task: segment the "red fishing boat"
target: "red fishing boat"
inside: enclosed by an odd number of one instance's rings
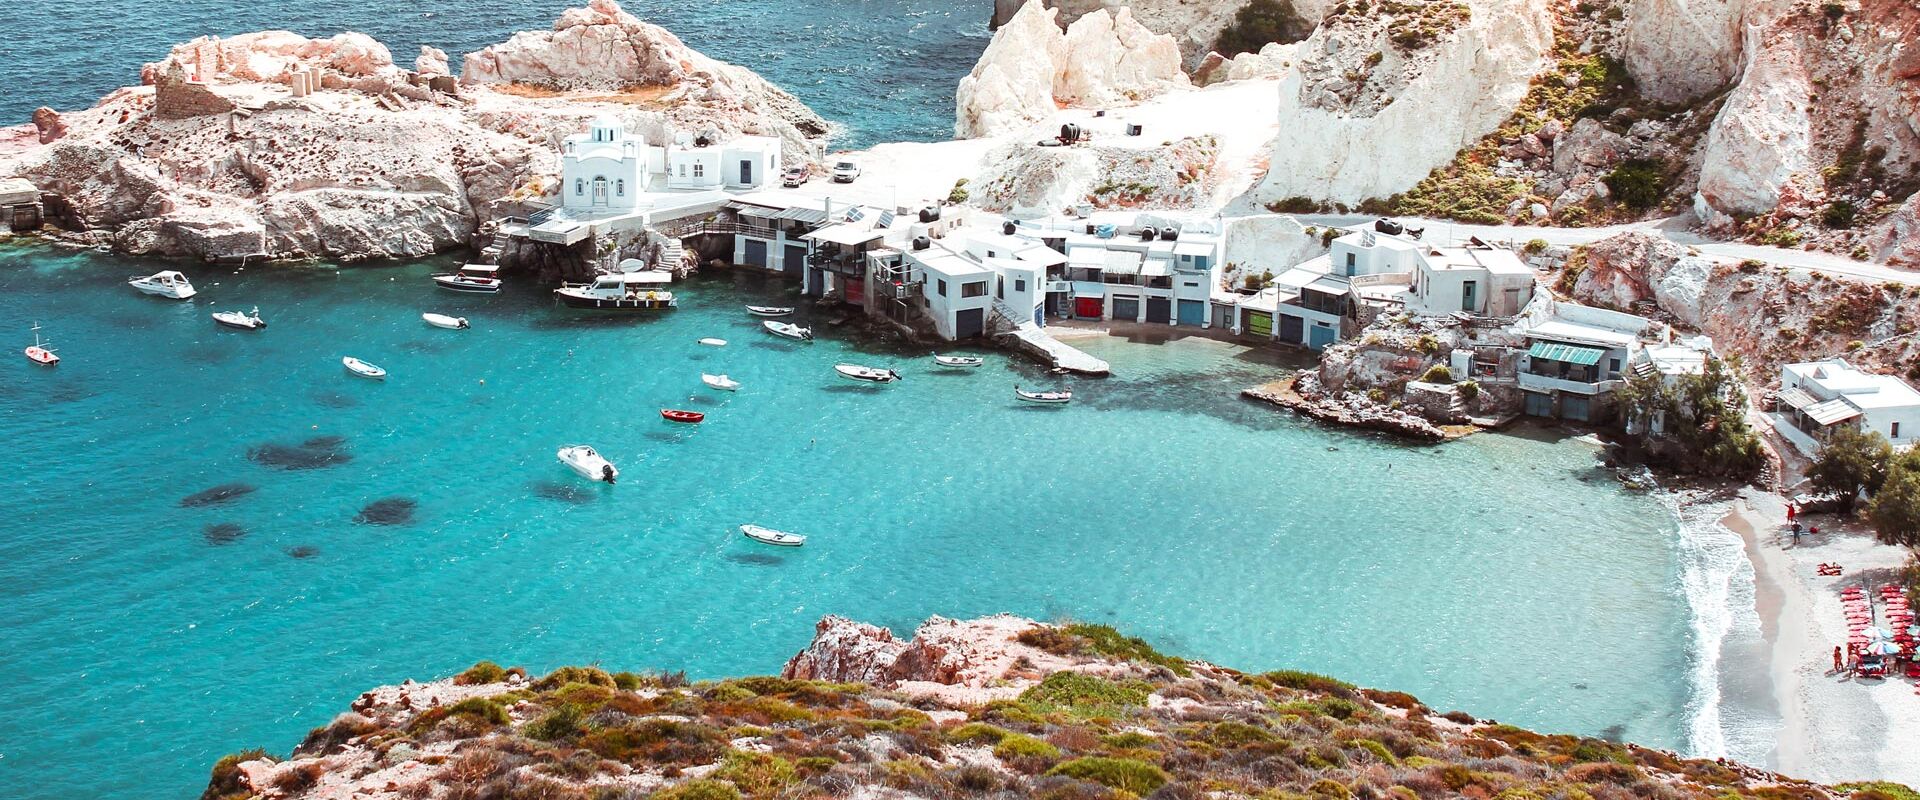
[[[672,421],[688,423],[699,423],[705,418],[705,413],[675,409],[661,409],[662,418]]]

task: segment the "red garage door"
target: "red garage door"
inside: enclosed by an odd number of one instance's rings
[[[1104,307],[1104,297],[1078,297],[1075,302],[1075,315],[1079,317],[1097,319],[1103,317]]]
[[[840,280],[843,292],[844,301],[851,303],[861,303],[864,299],[864,278],[850,278],[842,276]]]

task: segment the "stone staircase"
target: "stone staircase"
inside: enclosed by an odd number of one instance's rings
[[[646,231],[650,241],[662,243],[658,251],[658,260],[650,266],[656,269],[664,269],[678,272],[685,267],[686,254],[683,242],[678,238],[669,236],[650,226]]]

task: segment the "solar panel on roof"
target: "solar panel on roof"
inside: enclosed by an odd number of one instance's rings
[[[846,222],[858,221],[864,218],[864,212],[860,207],[856,206],[849,209],[846,216]]]
[[[896,214],[892,211],[883,211],[880,215],[878,221],[878,226],[883,228],[890,227],[896,219]]]

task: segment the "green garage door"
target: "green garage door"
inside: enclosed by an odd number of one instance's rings
[[[1270,312],[1248,311],[1244,313],[1245,334],[1271,338],[1273,334],[1273,316]]]

